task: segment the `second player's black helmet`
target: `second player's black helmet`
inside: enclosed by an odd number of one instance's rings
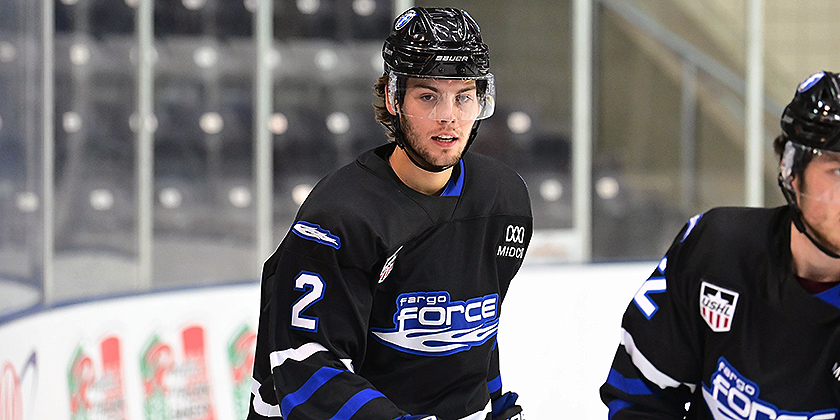
[[[840,77],[835,73],[821,71],[810,76],[799,85],[793,98],[783,111],[781,121],[782,135],[775,140],[777,151],[781,152],[780,168],[778,181],[788,204],[794,211],[792,220],[797,230],[803,234],[821,251],[832,258],[840,259],[840,255],[829,248],[808,231],[805,218],[800,207],[800,198],[837,204],[840,199],[839,188],[818,188],[814,191],[804,186],[804,181],[800,181],[799,188],[795,187],[795,180],[803,175],[806,168],[812,160],[820,156],[830,157],[834,159],[840,158]]]
[[[824,150],[840,153],[840,76],[835,73],[820,71],[810,76],[799,85],[792,100],[784,109],[780,122],[782,134],[776,141],[781,153],[779,180],[789,202],[796,202],[791,194],[793,190],[792,180],[800,174],[813,157],[815,151]]]
[[[807,147],[840,152],[840,76],[835,73],[822,71],[814,74],[800,84],[793,99],[784,110],[781,120],[782,133],[791,141],[795,142]]]
[[[386,71],[408,76],[467,78],[480,78],[488,75],[490,66],[488,48],[482,41],[479,27],[466,11],[453,8],[430,8],[414,7],[401,14],[395,21],[390,33],[384,44],[382,53]]]

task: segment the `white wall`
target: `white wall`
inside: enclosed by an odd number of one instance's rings
[[[75,412],[84,411],[87,402],[89,419],[144,419],[144,408],[167,409],[169,413],[210,410],[216,420],[239,419],[249,382],[236,385],[236,358],[231,359],[229,349],[238,336],[247,348],[257,327],[258,284],[249,284],[155,294],[79,304],[33,314],[0,326],[0,420],[70,419],[75,397]],[[518,392],[527,416],[531,420],[564,418],[605,419],[607,411],[598,398],[598,388],[605,379],[617,345],[621,314],[640,284],[654,268],[655,263],[549,266],[531,265],[524,267],[511,286],[503,311],[499,337],[504,388]],[[166,372],[166,393],[156,394],[146,392],[155,388],[154,376],[143,370],[144,362]],[[197,334],[198,339],[184,340],[189,331]],[[201,417],[172,415],[172,420]],[[247,352],[232,352],[236,356],[248,357]],[[118,353],[108,350],[108,342],[113,344]]]
[[[504,389],[518,392],[527,420],[578,419],[606,419],[608,410],[600,401],[598,390],[607,377],[611,363],[619,342],[620,323],[623,312],[642,283],[656,266],[656,262],[625,264],[607,264],[529,267],[523,270],[514,281],[503,306],[499,337],[502,376]]]

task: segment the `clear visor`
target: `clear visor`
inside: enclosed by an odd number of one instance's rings
[[[822,149],[817,149],[788,141],[780,163],[780,178],[783,187],[793,193],[800,199],[814,200],[829,203],[840,204],[840,153]],[[802,178],[796,183],[796,177]],[[807,168],[807,172],[803,168]]]
[[[422,77],[405,75],[389,72],[388,99],[392,108],[403,116],[446,121],[469,121],[485,119],[493,114],[495,106],[495,84],[493,74],[488,74],[480,78],[454,78]],[[400,86],[400,80],[404,81],[404,85]]]

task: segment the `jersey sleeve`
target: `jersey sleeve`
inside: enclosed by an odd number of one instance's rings
[[[487,385],[491,400],[497,400],[502,394],[503,387],[502,386],[502,379],[499,366],[499,351],[498,342],[496,342],[493,347],[490,359],[488,370]]]
[[[336,255],[343,246],[340,236],[317,224],[299,221],[275,253],[265,264],[262,282],[260,317],[255,358],[249,420],[282,418],[289,420],[357,419],[390,420],[407,415],[362,377],[354,373],[354,364],[360,364],[364,356],[369,314],[375,281],[371,281],[369,272],[361,268],[340,264]]]
[[[690,288],[680,272],[680,259],[682,255],[690,252],[684,243],[699,219],[696,215],[677,237],[666,255],[636,293],[626,309],[622,320],[621,339],[605,384],[600,389],[601,400],[609,407],[609,418],[614,420],[635,419],[683,419],[686,413],[686,405],[700,382],[701,346],[702,333],[690,315]]]

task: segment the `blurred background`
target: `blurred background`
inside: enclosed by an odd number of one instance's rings
[[[286,233],[299,205],[319,178],[387,139],[373,118],[371,85],[382,72],[381,47],[395,16],[410,6],[442,6],[438,2],[397,0],[1,0],[0,5],[0,219],[0,317],[7,319],[31,307],[154,290],[257,281],[262,265]],[[520,172],[529,186],[537,231],[525,264],[556,264],[652,260],[659,258],[686,219],[715,205],[781,205],[771,141],[778,131],[779,114],[801,80],[819,70],[839,70],[838,3],[828,0],[646,0],[450,0],[444,5],[467,9],[481,25],[497,81],[498,97],[496,115],[483,123],[473,151],[495,156]]]

